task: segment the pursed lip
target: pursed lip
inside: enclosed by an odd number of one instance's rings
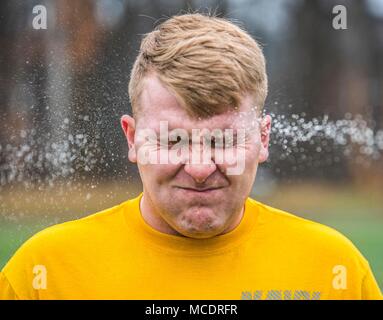
[[[183,187],[179,187],[181,186],[177,187],[177,188],[188,191],[194,192],[198,192],[202,193],[205,192],[209,192],[219,190],[225,188],[223,187],[219,187],[203,188],[197,188]]]

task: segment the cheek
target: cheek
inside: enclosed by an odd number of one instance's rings
[[[256,144],[249,150],[248,150],[246,159],[245,170],[248,174],[251,179],[254,179],[257,171],[259,161],[260,145],[261,144]]]
[[[260,143],[255,143],[247,150],[246,155],[246,161],[247,165],[254,166],[254,165],[257,166],[261,147]]]
[[[156,186],[164,185],[170,182],[176,174],[179,169],[179,166],[170,164],[145,164],[147,165],[138,164],[138,168],[143,182],[147,187],[152,188]]]
[[[235,149],[227,151],[227,153],[223,152],[218,159],[226,159],[222,162],[216,163],[221,172],[226,172],[228,168],[232,168],[240,165],[244,165],[243,175],[244,174],[250,173],[256,170],[258,164],[258,160],[260,151],[260,143],[253,143],[244,147],[240,147],[239,149],[235,150]]]
[[[250,162],[254,162],[258,163],[258,160],[261,148],[261,144],[262,144],[260,135],[258,134],[254,134],[256,135],[253,135],[247,145],[246,154],[246,161],[252,163]]]

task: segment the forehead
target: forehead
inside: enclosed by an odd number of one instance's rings
[[[149,75],[144,80],[142,93],[140,99],[140,115],[138,119],[137,127],[149,127],[154,128],[158,127],[160,121],[167,121],[170,128],[183,128],[187,130],[202,128],[245,128],[249,126],[249,122],[256,120],[256,112],[253,108],[252,103],[252,98],[245,96],[238,110],[228,110],[227,112],[207,118],[192,118],[177,100],[175,96],[169,89],[165,87],[155,75]]]

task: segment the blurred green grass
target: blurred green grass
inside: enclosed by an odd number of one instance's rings
[[[279,187],[266,195],[259,196],[252,194],[256,199],[267,204],[287,211],[302,217],[319,222],[334,228],[350,239],[368,260],[381,289],[383,289],[383,201],[379,190],[355,190],[351,188],[345,188],[322,186],[308,186],[304,185],[298,186],[287,185]],[[8,203],[9,210],[13,211],[10,219],[4,212],[7,206],[3,203],[1,209],[3,218],[0,214],[0,270],[21,244],[36,232],[50,225],[80,217],[110,207],[134,196],[139,193],[139,187],[128,190],[120,186],[96,188],[90,196],[92,200],[89,204],[83,199],[89,199],[89,193],[77,192],[77,199],[68,195],[61,195],[60,199],[55,200],[50,197],[49,202],[44,202],[42,197],[38,204],[34,203],[33,210],[26,214],[27,204],[13,207]],[[111,196],[106,196],[106,188]],[[16,211],[23,212],[20,216]],[[35,194],[30,197],[36,198]]]
[[[39,222],[33,221],[24,221],[12,222],[4,220],[0,222],[0,269],[2,268],[13,254],[22,244],[24,242],[34,234],[39,231],[43,229],[47,226],[54,223],[47,224]]]

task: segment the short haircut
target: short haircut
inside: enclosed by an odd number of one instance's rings
[[[134,115],[139,114],[140,103],[139,99],[143,88],[143,78],[154,72],[163,85],[173,93],[179,102],[189,115],[206,118],[233,109],[237,111],[244,95],[251,95],[259,113],[262,109],[267,95],[267,78],[265,64],[265,59],[260,46],[246,31],[228,20],[214,16],[209,16],[197,13],[174,16],[160,24],[151,32],[145,35],[141,43],[139,52],[132,69],[129,87],[129,95]]]

